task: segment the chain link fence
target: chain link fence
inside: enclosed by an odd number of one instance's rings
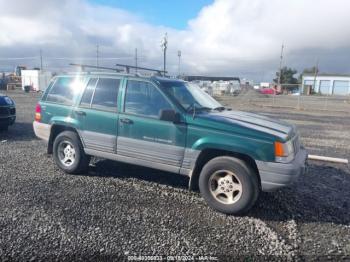
[[[269,90],[255,89],[251,86],[245,85],[241,85],[239,91],[236,90],[233,92],[229,89],[220,92],[206,91],[219,100],[222,104],[234,107],[245,107],[249,108],[249,106],[285,108],[287,109],[321,111],[329,111],[350,112],[350,95],[339,96],[333,95],[312,94],[309,90],[302,90],[301,85],[291,85],[283,86],[279,89],[276,90],[272,88]]]

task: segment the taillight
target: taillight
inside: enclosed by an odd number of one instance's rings
[[[40,122],[41,120],[41,108],[40,104],[37,104],[35,110],[35,121]]]

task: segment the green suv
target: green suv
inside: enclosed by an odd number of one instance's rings
[[[146,77],[114,73],[98,72],[58,76],[53,79],[36,107],[34,126],[35,134],[48,143],[48,153],[52,154],[57,165],[67,173],[80,173],[87,172],[91,156],[148,167],[188,176],[190,188],[199,187],[201,194],[211,208],[227,214],[242,214],[251,208],[258,198],[260,191],[272,191],[291,184],[299,175],[304,173],[307,153],[300,145],[298,132],[294,126],[284,122],[255,114],[236,111],[226,108],[198,87],[182,80],[158,77]]]

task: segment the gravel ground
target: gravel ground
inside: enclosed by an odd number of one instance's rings
[[[68,260],[123,259],[135,255],[196,255],[211,256],[226,260],[238,259],[265,260],[314,260],[325,258],[335,260],[350,259],[350,171],[349,166],[309,162],[307,174],[299,180],[296,187],[284,189],[274,193],[263,193],[255,207],[244,217],[227,216],[216,212],[207,207],[198,192],[189,192],[186,188],[188,181],[185,177],[144,168],[97,159],[92,162],[89,173],[81,176],[63,174],[55,165],[51,156],[47,156],[44,142],[36,139],[32,130],[33,114],[38,95],[12,92],[11,96],[16,101],[18,118],[16,124],[6,133],[0,133],[0,260],[12,259],[21,260]],[[347,114],[327,114],[323,116],[315,113],[250,107],[241,109],[260,112],[267,115],[275,115],[297,124],[306,146],[311,152],[331,156],[348,156],[350,144],[350,122]]]

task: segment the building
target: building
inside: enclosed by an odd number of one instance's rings
[[[350,75],[330,74],[318,74],[315,78],[315,75],[309,74],[305,74],[302,78],[302,91],[307,92],[306,90],[312,90],[312,93],[316,93],[324,95],[350,95]]]
[[[205,91],[211,95],[217,96],[227,94],[234,95],[239,93],[241,89],[241,82],[239,77],[232,77],[210,76],[202,76],[194,75],[190,76],[184,75],[186,76],[181,77],[186,81],[192,82],[197,84],[198,85]]]
[[[22,86],[23,91],[25,87],[26,86],[30,86],[32,91],[45,91],[52,77],[52,73],[50,72],[38,70],[21,70]]]

